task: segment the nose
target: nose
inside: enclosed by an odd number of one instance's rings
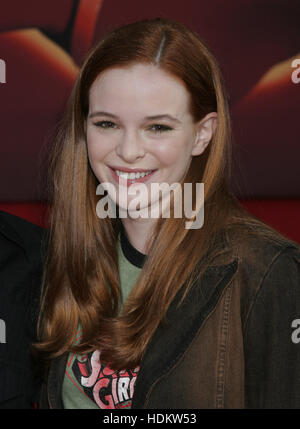
[[[116,148],[117,155],[121,157],[125,162],[131,163],[135,161],[136,159],[141,158],[145,155],[145,150],[144,145],[142,139],[138,136],[136,132],[132,131],[133,132],[125,132]]]

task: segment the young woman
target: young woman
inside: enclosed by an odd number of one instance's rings
[[[49,363],[40,403],[41,408],[298,408],[300,404],[300,346],[297,342],[297,320],[300,316],[300,250],[298,246],[246,212],[230,192],[230,118],[226,93],[216,60],[195,32],[172,20],[158,18],[129,24],[111,32],[90,52],[79,74],[58,136],[53,158],[53,199],[48,258],[45,271],[43,296],[39,323],[40,341],[37,346]],[[184,188],[188,184],[192,184],[192,216],[175,216],[175,210],[190,201]],[[175,203],[175,192],[150,193],[155,185],[176,185],[183,197]],[[187,227],[187,218],[195,221],[201,210],[205,221]],[[161,204],[158,217],[141,214]],[[136,195],[133,191],[142,184],[139,203],[134,205]],[[162,208],[166,201],[171,201],[169,218]],[[195,188],[204,183],[204,202]],[[106,195],[98,189],[99,184],[107,186]],[[105,205],[111,206],[105,217]]]

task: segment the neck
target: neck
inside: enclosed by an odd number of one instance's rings
[[[133,219],[128,217],[126,218],[122,218],[121,220],[126,232],[128,239],[132,245],[134,247],[140,252],[146,255],[149,253],[148,242],[150,238],[156,223],[157,219],[146,218],[148,219],[143,218]]]

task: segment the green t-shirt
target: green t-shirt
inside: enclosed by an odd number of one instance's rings
[[[68,357],[62,389],[62,397],[64,408],[69,409],[112,409],[116,408],[121,409],[130,409],[134,390],[134,386],[139,368],[128,370],[115,371],[101,364],[101,351],[97,350],[86,355],[81,355],[70,353]],[[122,246],[120,235],[119,236],[117,245],[118,253],[118,262],[120,277],[123,306],[142,269],[141,264],[135,262],[134,255],[141,259],[145,256],[132,247],[124,233],[122,236]],[[76,336],[75,344],[81,341],[81,327],[79,326]]]

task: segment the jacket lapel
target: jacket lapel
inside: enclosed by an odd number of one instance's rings
[[[177,295],[167,311],[166,318],[166,323],[161,323],[155,332],[149,344],[140,366],[140,370],[136,381],[134,395],[132,404],[132,408],[143,408],[145,402],[152,385],[175,365],[189,346],[205,319],[215,307],[223,291],[230,282],[238,267],[238,258],[225,265],[215,266],[209,266],[202,276],[200,280],[193,285],[180,307],[177,307],[181,297],[183,288]]]
[[[42,404],[41,408],[47,408],[47,403],[50,408],[59,409],[63,409],[62,392],[62,388],[68,357],[68,353],[67,353],[57,358],[52,360],[50,366],[49,370],[47,383],[46,390],[42,391]],[[47,394],[47,398],[43,396]]]

